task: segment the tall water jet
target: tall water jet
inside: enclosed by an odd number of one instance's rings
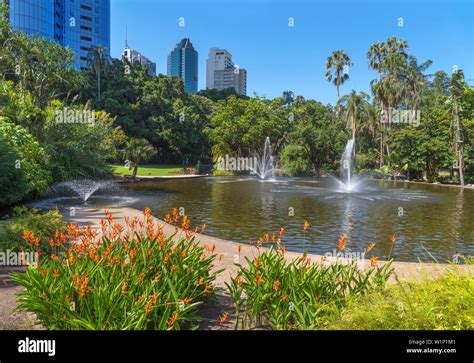
[[[256,164],[251,171],[252,174],[256,174],[261,179],[267,179],[274,180],[274,158],[272,154],[272,150],[271,143],[268,136],[265,141],[262,155],[256,157]]]
[[[352,191],[355,186],[353,182],[353,168],[354,164],[353,161],[354,157],[354,153],[355,139],[350,139],[347,143],[341,158],[341,171],[340,169],[342,183],[347,191]]]

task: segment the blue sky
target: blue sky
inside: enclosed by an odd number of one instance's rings
[[[443,70],[450,73],[454,64],[463,69],[470,84],[474,86],[474,1],[470,0],[332,0],[285,0],[111,0],[111,51],[113,57],[120,57],[124,47],[125,29],[127,25],[129,45],[157,63],[157,72],[166,74],[166,55],[181,38],[189,37],[199,53],[199,89],[205,88],[205,64],[210,47],[216,46],[227,49],[233,56],[233,62],[248,71],[248,95],[259,94],[271,98],[280,96],[284,90],[291,90],[297,95],[315,99],[325,103],[334,103],[336,99],[336,88],[325,79],[325,61],[333,50],[343,49],[348,53],[354,64],[349,73],[351,79],[341,87],[341,95],[354,90],[370,92],[369,82],[376,74],[367,67],[366,51],[374,41],[382,41],[393,35],[408,40],[411,54],[417,57],[419,62],[429,59],[434,61],[427,73]],[[178,20],[182,16],[185,20],[185,27],[179,27]],[[287,26],[289,17],[294,18],[294,27]],[[398,26],[399,17],[403,18],[403,27]]]

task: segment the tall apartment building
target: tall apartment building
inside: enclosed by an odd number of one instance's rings
[[[141,65],[146,67],[148,71],[148,74],[152,76],[156,76],[156,64],[136,50],[132,49],[128,46],[128,42],[126,39],[123,55],[130,63],[139,62]]]
[[[74,53],[73,66],[78,69],[87,67],[87,56],[93,46],[104,47],[106,55],[110,55],[110,0],[5,0],[9,10],[9,18],[12,29],[23,32],[30,36],[40,37],[57,42],[63,46],[70,48]]]
[[[198,89],[198,53],[194,48],[189,38],[184,38],[172,49],[167,58],[167,76],[177,76],[183,79],[184,89],[187,93],[196,93]]]
[[[228,88],[234,88],[237,93],[244,95],[246,95],[247,79],[247,70],[235,66],[232,60],[232,55],[225,49],[215,48],[211,48],[209,52],[209,56],[206,62],[206,89],[215,89],[222,90]]]

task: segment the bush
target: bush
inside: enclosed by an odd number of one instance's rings
[[[348,298],[366,293],[373,290],[383,288],[391,273],[390,262],[381,267],[374,267],[364,271],[359,271],[355,262],[345,264],[340,262],[313,264],[306,255],[290,262],[286,261],[282,252],[271,249],[252,260],[247,259],[248,266],[237,265],[240,269],[236,277],[227,285],[236,306],[236,329],[241,323],[241,328],[266,325],[274,329],[314,329],[318,327],[321,319],[336,307],[342,307]]]
[[[474,276],[470,273],[452,271],[434,279],[429,279],[419,282],[403,282],[389,287],[383,291],[371,293],[365,296],[353,300],[344,308],[340,314],[336,314],[328,318],[324,325],[327,329],[362,330],[453,330],[458,329],[463,330],[474,329]]]
[[[26,194],[29,196],[34,196],[47,190],[48,186],[52,179],[50,174],[46,167],[46,156],[44,151],[37,141],[27,130],[20,126],[9,122],[5,118],[0,118],[0,136],[6,144],[13,148],[18,155],[20,162],[20,167],[23,171],[26,183]]]
[[[154,329],[163,330],[187,327],[187,323],[197,321],[196,309],[213,291],[212,283],[218,272],[209,272],[216,255],[210,255],[194,241],[193,233],[188,230],[189,222],[184,216],[182,222],[186,237],[178,240],[163,235],[162,227],[154,224],[149,210],[144,210],[145,219],[126,219],[126,227],[113,223],[113,217],[109,213],[102,223],[103,237],[99,239],[91,228],[81,228],[69,225],[67,235],[60,234],[53,239],[57,254],[41,258],[37,267],[30,266],[24,274],[14,274],[12,278],[27,289],[21,294],[19,309],[35,313],[42,325],[50,329]],[[32,244],[36,245],[35,236],[26,233]],[[81,242],[72,244],[73,240]]]
[[[306,152],[303,146],[298,145],[294,144],[290,144],[285,147],[282,152],[281,157],[281,165],[284,173],[290,176],[309,176],[313,175],[313,171]]]
[[[14,217],[4,226],[3,231],[0,235],[0,242],[1,242],[14,249],[23,250],[28,246],[23,237],[23,230],[29,230],[35,234],[40,240],[39,249],[42,252],[48,253],[52,252],[48,243],[50,237],[57,231],[62,232],[66,232],[66,226],[63,220],[63,217],[57,209],[45,212],[42,212],[36,209],[28,209],[25,207],[17,207],[13,209],[14,213]]]
[[[15,203],[23,199],[26,194],[26,185],[23,170],[20,168],[16,168],[17,163],[20,159],[14,148],[9,145],[0,136],[0,207],[4,207]]]

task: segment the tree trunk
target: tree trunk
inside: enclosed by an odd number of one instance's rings
[[[135,163],[134,165],[133,172],[133,178],[135,179],[137,174],[138,168],[138,164]]]
[[[463,143],[460,143],[458,151],[459,161],[459,173],[460,185],[463,186],[465,185],[464,176],[464,148]]]
[[[98,80],[98,98],[100,101],[100,74],[101,72],[100,67],[100,63],[99,65]]]

